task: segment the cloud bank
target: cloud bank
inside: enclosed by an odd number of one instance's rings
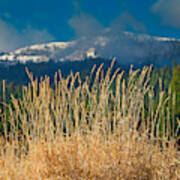
[[[155,14],[159,15],[161,19],[163,24],[166,25],[168,25],[176,28],[180,28],[180,0],[158,0],[153,6],[152,8],[152,12]]]
[[[109,27],[104,27],[97,19],[92,16],[88,14],[84,13],[81,12],[79,15],[74,15],[68,22],[68,23],[72,29],[74,29],[76,36],[76,38],[83,37],[81,36],[90,37],[97,35],[100,33],[104,30],[108,28],[116,32],[121,31],[130,30],[137,32],[145,32],[146,30],[145,26],[129,13],[128,12],[124,12],[119,16],[113,20]]]
[[[111,24],[111,28],[115,30],[132,30],[136,32],[145,32],[146,30],[145,26],[129,13],[128,12],[124,12],[118,17],[114,19],[116,20],[113,20]]]
[[[54,40],[54,37],[50,34],[45,29],[41,30],[35,29],[28,26],[23,30],[20,32],[12,25],[7,23],[1,19],[0,20],[0,52],[3,51],[11,51],[21,47],[29,45],[38,43],[42,43]]]
[[[97,21],[99,20],[97,20],[92,16],[88,14],[84,13],[80,13],[79,15],[76,15],[71,18],[68,22],[69,26],[74,29],[77,37],[87,36],[87,37],[96,35],[103,30],[103,27],[100,22]]]

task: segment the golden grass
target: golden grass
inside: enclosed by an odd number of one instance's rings
[[[10,114],[7,122],[11,124],[9,132],[7,127],[6,116],[4,119],[5,137],[0,138],[1,153],[0,154],[0,179],[4,180],[9,179],[21,180],[32,179],[47,179],[51,180],[62,179],[85,179],[100,180],[123,179],[127,180],[136,179],[149,180],[159,179],[176,180],[180,179],[180,154],[177,150],[176,145],[177,133],[180,126],[177,127],[176,121],[173,117],[173,110],[170,114],[170,107],[172,103],[171,92],[170,88],[168,95],[162,90],[159,95],[159,101],[156,106],[153,96],[153,89],[149,84],[151,67],[145,67],[141,72],[130,69],[129,73],[129,77],[126,82],[123,76],[123,73],[119,73],[119,68],[112,76],[111,73],[114,61],[104,77],[101,65],[96,72],[95,80],[91,77],[95,69],[94,67],[90,76],[86,78],[86,82],[82,82],[78,73],[74,75],[71,73],[65,80],[59,71],[55,76],[55,88],[50,88],[50,80],[48,76],[38,82],[28,70],[27,73],[31,80],[31,84],[23,88],[23,97],[19,99],[12,98],[13,106],[9,106]],[[115,82],[115,92],[111,87],[113,82]]]
[[[96,135],[90,135],[85,139],[80,136],[74,136],[65,140],[63,139],[53,143],[30,143],[30,150],[28,154],[20,159],[16,158],[11,148],[6,156],[1,156],[1,164],[0,179],[103,179],[101,180],[117,179],[178,179],[180,174],[180,165],[178,159],[178,155],[174,148],[170,146],[167,150],[162,152],[160,147],[154,146],[150,143],[145,141],[138,141],[136,137],[133,137],[127,140],[120,139],[116,137],[111,137],[108,142],[104,140]]]

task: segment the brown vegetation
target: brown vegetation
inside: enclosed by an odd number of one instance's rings
[[[95,79],[92,78],[93,70],[89,78],[88,76],[85,82],[82,82],[78,73],[74,75],[71,73],[65,80],[59,71],[55,76],[55,88],[50,87],[50,80],[47,76],[39,81],[33,79],[33,75],[27,71],[32,83],[27,87],[23,87],[23,95],[22,99],[16,99],[12,96],[12,101],[13,105],[8,107],[10,114],[8,118],[10,125],[10,130],[9,132],[4,119],[5,134],[1,144],[0,167],[0,179],[4,180],[9,179],[54,179],[89,179],[100,180],[123,179],[127,180],[136,179],[149,180],[159,179],[176,180],[180,179],[180,154],[177,150],[176,146],[177,134],[179,127],[174,123],[179,121],[173,118],[173,112],[170,114],[170,105],[172,105],[171,95],[171,91],[167,94],[161,90],[159,97],[157,105],[153,98],[153,89],[149,84],[151,68],[145,67],[142,72],[130,70],[129,77],[126,82],[122,73],[118,73],[119,69],[111,76],[112,64],[104,77],[102,66],[96,71]],[[111,88],[115,81],[115,89]]]

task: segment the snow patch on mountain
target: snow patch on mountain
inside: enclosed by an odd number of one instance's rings
[[[156,40],[161,41],[179,41],[180,43],[180,39],[171,38],[163,37],[154,37]]]
[[[75,45],[75,42],[51,42],[53,43],[48,43],[44,44],[34,45],[27,47],[19,49],[13,52],[16,54],[19,54],[24,52],[28,50],[41,50],[41,51],[49,49],[49,50],[53,51],[55,48],[64,49],[70,46]]]
[[[91,37],[83,37],[73,41],[67,42],[54,42],[43,44],[34,45],[18,49],[12,52],[0,54],[0,60],[3,61],[19,62],[24,63],[31,61],[36,63],[43,62],[48,62],[49,60],[60,61],[73,61],[78,60],[80,61],[86,58],[94,58],[101,57],[106,59],[110,59],[113,57],[117,57],[118,60],[125,64],[131,63],[135,63],[137,64],[145,62],[160,64],[165,62],[169,63],[169,61],[180,61],[180,40],[178,39],[162,37],[151,36],[146,34],[137,34],[130,32],[125,31],[115,32],[111,29],[107,29],[99,34],[95,36]]]
[[[25,62],[31,61],[36,63],[43,62],[47,62],[52,58],[53,58],[54,53],[59,50],[60,51],[65,49],[71,46],[73,46],[77,43],[74,41],[70,42],[55,42],[43,44],[34,45],[18,49],[12,52],[4,54],[1,57],[0,55],[0,60],[13,61],[18,61],[22,63],[27,63]]]

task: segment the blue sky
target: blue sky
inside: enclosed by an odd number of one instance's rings
[[[146,33],[152,35],[180,38],[180,0],[0,0],[0,51],[8,51],[31,44],[48,42],[53,41],[67,41],[81,37],[79,36],[93,35],[106,28],[112,28],[118,30],[127,30],[139,33]]]

